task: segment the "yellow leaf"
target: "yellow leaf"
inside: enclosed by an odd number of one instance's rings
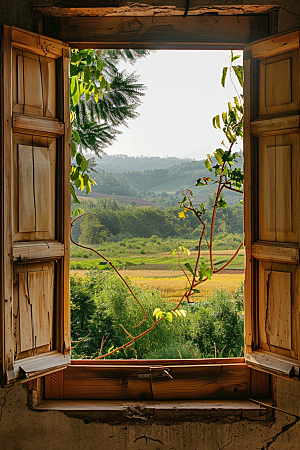
[[[179,212],[178,214],[180,218],[186,218],[184,211],[183,212]]]

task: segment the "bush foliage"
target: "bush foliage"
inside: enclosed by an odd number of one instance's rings
[[[147,319],[139,328],[134,327],[140,322],[142,316],[140,307],[130,296],[127,288],[115,274],[108,272],[98,272],[94,271],[85,277],[71,276],[71,329],[73,344],[72,358],[94,358],[120,346],[130,340],[122,326],[134,337],[150,327],[153,322],[153,312],[157,307],[164,311],[171,310],[172,304],[162,300],[157,290],[143,290],[138,287],[132,287],[143,305],[147,313]],[[185,317],[173,317],[172,323],[164,321],[148,334],[138,340],[129,348],[125,351],[120,351],[110,356],[111,359],[129,359],[134,358],[149,359],[200,358],[227,357],[242,356],[244,349],[243,314],[243,287],[233,295],[223,290],[216,290],[207,300],[190,304],[183,304],[182,308],[188,313]],[[89,334],[82,342],[76,343]]]

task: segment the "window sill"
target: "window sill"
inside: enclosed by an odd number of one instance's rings
[[[114,423],[151,422],[168,423],[200,421],[206,423],[216,421],[231,423],[246,420],[268,422],[273,419],[271,408],[266,408],[248,400],[242,400],[205,400],[199,401],[195,400],[183,401],[117,401],[95,400],[43,400],[34,410],[42,412],[51,411],[61,411],[69,417],[79,418],[87,423],[91,422]],[[270,399],[262,401],[271,405]]]

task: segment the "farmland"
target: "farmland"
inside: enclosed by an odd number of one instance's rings
[[[128,238],[125,242],[103,244],[98,250],[104,253],[119,269],[122,275],[130,279],[131,283],[144,289],[150,288],[159,291],[163,299],[170,302],[177,302],[184,292],[188,281],[179,266],[178,256],[171,256],[170,252],[163,251],[167,245],[170,249],[178,247],[179,243],[189,248],[195,245],[195,241],[187,240],[175,240],[157,243],[149,242],[143,246],[139,241],[139,245]],[[211,280],[207,280],[200,288],[200,293],[194,294],[193,299],[197,301],[207,298],[213,290],[220,287],[232,293],[236,291],[244,279],[244,249],[241,249],[236,258],[221,272],[214,275]],[[94,253],[87,250],[72,248],[71,273],[84,276],[89,270],[101,268],[101,258],[93,258]],[[234,250],[222,250],[213,251],[215,268],[220,268],[234,254]],[[198,253],[192,250],[189,255],[182,255],[179,260],[182,267],[187,263],[194,264]],[[208,264],[209,260],[209,252],[206,250],[201,253],[201,262]],[[140,248],[144,249],[145,254],[141,254]]]

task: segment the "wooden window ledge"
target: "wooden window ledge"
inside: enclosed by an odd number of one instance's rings
[[[44,400],[34,409],[41,412],[48,411],[60,411],[71,417],[83,419],[86,423],[93,422],[113,423],[128,422],[172,422],[195,421],[210,422],[214,421],[233,422],[245,420],[262,421],[266,422],[272,420],[272,412],[271,408],[266,408],[248,400],[213,400],[169,401],[145,401],[141,402],[135,401],[80,400]],[[269,400],[263,400],[264,403],[271,404]]]

